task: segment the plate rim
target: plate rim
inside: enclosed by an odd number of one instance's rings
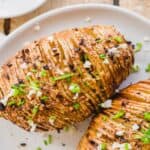
[[[36,23],[40,22],[42,20],[46,19],[48,17],[57,15],[62,13],[71,11],[79,9],[87,9],[87,7],[89,8],[93,8],[106,9],[119,12],[133,17],[141,21],[150,26],[150,20],[141,15],[138,14],[125,8],[120,7],[108,4],[91,3],[87,3],[87,4],[82,3],[80,4],[70,5],[58,8],[53,9],[49,11],[43,13],[38,16],[35,17],[26,22],[15,30],[10,34],[7,36],[5,40],[4,39],[0,45],[0,52],[4,45],[11,41],[12,38],[27,28],[31,26]]]
[[[26,14],[31,12],[35,10],[45,3],[46,1],[47,0],[42,0],[40,1],[39,1],[37,5],[36,5],[31,9],[26,10],[28,11],[22,11],[22,12],[18,14],[19,13],[14,13],[10,15],[6,14],[2,16],[1,14],[0,17],[2,19],[9,18],[18,17]]]

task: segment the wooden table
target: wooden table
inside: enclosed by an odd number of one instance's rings
[[[10,19],[10,18],[3,20],[4,19],[0,19],[0,32],[4,32],[6,35],[8,34],[27,21],[34,17],[39,15],[44,12],[60,7],[73,4],[86,3],[94,3],[94,2],[98,3],[102,3],[114,5],[118,5],[120,7],[124,7],[131,10],[136,12],[150,19],[150,0],[47,0],[47,2],[39,8],[36,10],[30,13],[19,17],[13,18]]]

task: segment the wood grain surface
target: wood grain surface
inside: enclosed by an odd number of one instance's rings
[[[69,5],[83,3],[100,3],[111,4],[111,5],[119,3],[119,7],[123,7],[129,9],[138,13],[150,19],[150,0],[47,0],[41,7],[36,10],[32,12],[22,16],[9,19],[0,19],[0,32],[5,32],[3,33],[8,34],[24,23],[32,18],[36,17],[36,16],[40,15],[40,14],[53,9],[56,8]]]

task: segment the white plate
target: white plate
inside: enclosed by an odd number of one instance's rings
[[[23,46],[24,42],[28,41],[32,41],[41,37],[50,35],[53,32],[59,31],[61,30],[79,26],[87,26],[93,24],[109,24],[114,25],[125,35],[127,39],[133,41],[134,43],[143,41],[144,36],[150,36],[150,22],[142,17],[138,16],[135,14],[127,11],[127,10],[115,7],[109,5],[89,4],[83,5],[71,6],[51,11],[40,16],[32,20],[21,27],[8,36],[8,38],[0,47],[0,64],[2,64],[9,56],[13,54],[18,50],[20,50]],[[38,133],[28,133],[17,127],[11,123],[2,119],[0,121],[0,149],[5,150],[18,150],[18,145],[22,142],[26,142],[27,146],[24,150],[35,150],[37,146],[41,146],[43,150],[75,150],[78,142],[84,131],[88,125],[87,121],[83,122],[78,125],[78,130],[76,131],[72,130],[68,132],[63,132],[60,134],[53,132],[53,140],[52,144],[46,147],[43,143],[43,135]],[[139,73],[130,75],[127,79],[122,85],[122,87],[125,86],[131,82],[134,82],[139,80],[148,78],[149,74],[144,71],[147,64],[150,63],[150,44],[144,42],[144,46],[142,51],[136,54],[135,62],[139,64],[141,69]],[[35,31],[34,28],[37,22],[41,27],[39,31]],[[85,22],[85,19],[88,15],[91,18],[92,22]],[[64,148],[61,143],[65,143],[66,145]]]
[[[34,10],[40,6],[46,1],[44,0],[0,0],[0,18],[7,18],[19,16],[25,14]]]

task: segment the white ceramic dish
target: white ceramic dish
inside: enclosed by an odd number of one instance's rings
[[[26,41],[32,41],[41,37],[50,35],[53,32],[59,31],[65,29],[80,26],[87,26],[93,24],[109,24],[114,25],[125,35],[127,39],[133,41],[134,43],[138,42],[142,42],[145,36],[150,36],[150,22],[142,17],[139,16],[124,9],[119,8],[108,5],[91,4],[71,6],[51,11],[40,16],[28,22],[8,36],[8,39],[1,44],[0,49],[0,64],[2,64],[9,56],[13,55],[16,51],[21,49]],[[75,150],[80,138],[88,125],[88,121],[83,122],[78,125],[78,129],[76,132],[72,129],[68,132],[63,132],[59,134],[55,132],[49,133],[53,135],[53,140],[52,144],[46,147],[43,143],[43,134],[37,133],[28,133],[17,127],[11,123],[1,118],[0,123],[0,149],[5,150],[18,150],[19,144],[26,141],[27,145],[23,150],[35,150],[37,146],[41,146],[43,150]],[[146,42],[144,45],[142,51],[136,54],[135,63],[139,64],[141,68],[139,73],[130,75],[127,79],[120,87],[123,87],[129,84],[129,83],[148,78],[150,75],[144,71],[147,64],[150,63],[150,43]],[[41,26],[40,31],[35,31],[34,28],[37,23]],[[91,22],[84,22],[87,16],[91,17]],[[66,144],[66,146],[62,146],[62,143]]]
[[[42,5],[45,1],[46,0],[0,0],[0,18],[9,18],[19,16],[25,14],[34,10]]]

